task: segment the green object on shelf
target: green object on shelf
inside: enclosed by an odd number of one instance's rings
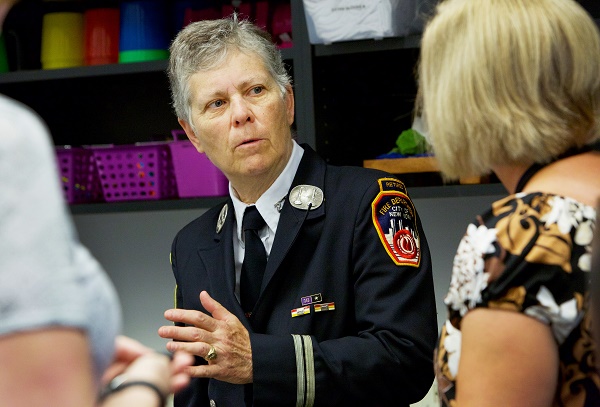
[[[147,61],[156,60],[164,60],[169,58],[169,51],[161,49],[149,49],[145,50],[133,50],[123,51],[119,52],[119,63],[126,63]]]
[[[405,155],[410,155],[423,154],[428,152],[428,145],[426,139],[417,131],[413,129],[409,129],[402,132],[399,136],[396,141],[396,147],[391,151]]]
[[[4,36],[0,33],[0,72],[8,72],[9,70],[8,60],[7,55]]]

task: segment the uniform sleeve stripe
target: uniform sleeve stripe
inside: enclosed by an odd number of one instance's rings
[[[177,299],[177,293],[178,287],[176,283],[174,290],[174,308],[178,308]]]
[[[297,398],[296,407],[304,407],[305,399],[305,371],[303,353],[302,338],[298,335],[292,335],[294,342],[296,360],[297,372]]]
[[[305,407],[313,407],[315,399],[315,378],[314,359],[314,355],[313,350],[312,341],[311,337],[307,335],[302,336],[304,347],[304,353],[306,365],[306,400]]]
[[[292,335],[294,343],[297,371],[297,396],[296,407],[313,407],[316,393],[314,361],[314,356],[312,340],[309,335]]]

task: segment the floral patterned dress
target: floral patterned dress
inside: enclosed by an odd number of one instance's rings
[[[600,406],[600,377],[594,361],[594,343],[591,337],[591,319],[588,287],[591,265],[591,251],[596,215],[595,209],[569,198],[539,193],[517,193],[494,203],[489,211],[478,217],[475,223],[470,224],[458,248],[454,261],[451,285],[445,300],[449,316],[442,329],[435,357],[437,383],[443,406],[455,406],[455,381],[458,373],[461,348],[461,320],[469,310],[480,307],[507,310],[524,313],[549,325],[559,347],[559,375],[554,406]]]

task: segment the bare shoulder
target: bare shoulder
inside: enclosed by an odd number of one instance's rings
[[[532,192],[536,191],[550,193],[570,197],[582,203],[595,207],[598,203],[600,199],[600,160],[600,152],[596,151],[592,151],[555,162],[542,169],[527,185],[524,192]]]

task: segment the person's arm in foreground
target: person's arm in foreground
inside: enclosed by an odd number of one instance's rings
[[[79,407],[94,406],[96,397],[96,391],[92,373],[92,363],[86,335],[80,330],[68,328],[48,328],[39,330],[11,334],[0,338],[0,399],[3,405],[18,407],[44,406],[49,407]]]
[[[58,407],[78,407],[95,406],[98,394],[92,374],[93,370],[87,337],[81,330],[57,327],[10,334],[0,339],[0,400],[12,407],[29,407],[33,406]],[[193,362],[191,356],[183,353],[175,355],[171,363],[166,355],[159,354],[128,338],[118,337],[115,362],[109,368],[103,379],[107,381],[118,374],[125,374],[128,380],[141,380],[150,382],[158,386],[165,394],[178,391],[189,383],[189,376],[182,371]],[[107,397],[100,407],[143,406],[153,407],[157,405],[158,396],[151,390],[141,386],[133,386]]]
[[[514,312],[486,309],[476,309],[466,314],[461,324],[462,342],[460,361],[460,368],[457,378],[457,404],[461,407],[475,406],[480,407],[504,405],[514,407],[551,407],[554,394],[547,389],[556,388],[558,360],[557,346],[549,326],[529,316]]]

